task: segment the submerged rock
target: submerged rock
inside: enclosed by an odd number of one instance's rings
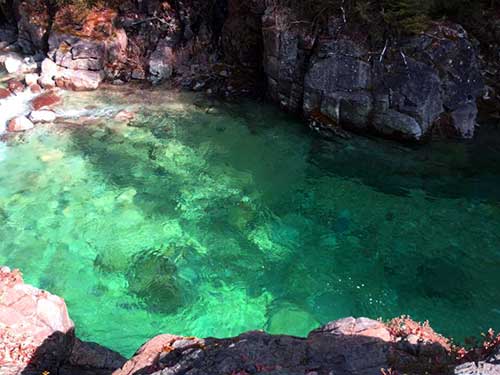
[[[149,249],[151,250],[142,251],[133,257],[129,268],[126,274],[129,291],[141,299],[153,311],[167,313],[175,312],[183,303],[184,296],[179,284],[176,273],[177,269],[175,265],[166,253],[169,250],[157,249]]]

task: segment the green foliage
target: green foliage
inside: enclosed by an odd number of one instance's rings
[[[429,17],[432,6],[432,0],[383,0],[382,6],[383,8],[383,17],[386,23],[402,33],[417,33],[425,29],[428,24],[430,19]]]
[[[482,10],[495,6],[495,2],[491,0],[472,1],[468,0],[274,0],[275,4],[292,8],[301,18],[311,20],[325,19],[329,16],[343,12],[351,19],[357,20],[372,26],[376,24],[387,28],[400,34],[411,34],[423,32],[432,20],[444,18],[449,18],[460,22],[474,16],[480,15]]]

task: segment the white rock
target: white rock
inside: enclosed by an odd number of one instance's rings
[[[39,83],[43,88],[48,89],[54,88],[56,85],[54,80],[51,76],[44,74],[43,73],[39,80]]]
[[[27,86],[31,86],[32,85],[37,84],[39,77],[39,75],[35,73],[30,73],[25,75],[25,82]]]
[[[52,79],[56,76],[59,70],[60,69],[56,63],[48,58],[45,58],[42,63],[41,67],[42,77],[47,76]]]
[[[21,70],[21,66],[23,65],[23,60],[15,57],[13,56],[8,56],[5,60],[4,64],[5,66],[6,71],[10,74],[16,73]]]
[[[24,116],[19,116],[9,121],[8,127],[8,131],[13,132],[19,132],[31,129],[35,126],[34,125],[29,119]]]
[[[40,110],[38,111],[32,111],[29,117],[30,120],[34,123],[47,122],[51,122],[55,121],[57,115],[53,112],[48,110]]]

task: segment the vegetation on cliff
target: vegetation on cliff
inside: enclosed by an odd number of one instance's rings
[[[432,20],[448,18],[462,22],[468,18],[480,16],[484,12],[497,6],[496,0],[484,0],[473,2],[465,0],[324,0],[318,1],[310,0],[306,1],[298,0],[275,0],[276,4],[290,7],[296,10],[298,14],[315,21],[319,21],[335,13],[341,13],[346,20],[350,18],[362,23],[374,24],[402,33],[410,34],[420,32],[426,28]]]

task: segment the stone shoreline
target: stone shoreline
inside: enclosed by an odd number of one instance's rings
[[[48,89],[58,87],[73,90],[94,90],[103,80],[118,85],[133,81],[146,81],[154,84],[169,82],[175,86],[229,98],[248,94],[265,95],[284,109],[302,116],[312,128],[328,138],[345,134],[343,129],[407,141],[423,141],[433,137],[473,138],[476,126],[478,100],[493,106],[499,97],[493,80],[488,79],[492,64],[484,63],[476,42],[462,26],[447,21],[433,23],[429,29],[418,35],[388,39],[382,45],[372,42],[367,28],[332,16],[318,32],[291,9],[261,0],[253,0],[247,3],[236,0],[215,2],[215,8],[208,9],[205,3],[192,0],[173,6],[162,4],[138,5],[127,0],[117,8],[100,7],[83,11],[73,6],[51,7],[43,0],[31,0],[24,2],[13,2],[11,13],[17,16],[11,28],[0,31],[0,47],[10,55],[4,61],[5,68],[12,73],[26,74],[30,83]]]
[[[25,284],[19,271],[12,271],[7,267],[0,267],[0,375],[35,375],[45,374],[74,375],[147,375],[182,375],[243,375],[258,374],[287,375],[334,375],[419,374],[492,375],[500,373],[500,338],[493,338],[490,344],[464,354],[452,345],[447,339],[433,331],[429,324],[419,324],[406,317],[398,318],[386,323],[372,319],[351,317],[331,322],[310,332],[306,339],[283,335],[271,335],[261,331],[252,331],[227,339],[184,337],[166,334],[160,335],[147,342],[128,360],[113,351],[94,343],[83,342],[76,337],[74,324],[69,316],[64,300],[59,297]],[[475,353],[475,362],[466,362]]]

